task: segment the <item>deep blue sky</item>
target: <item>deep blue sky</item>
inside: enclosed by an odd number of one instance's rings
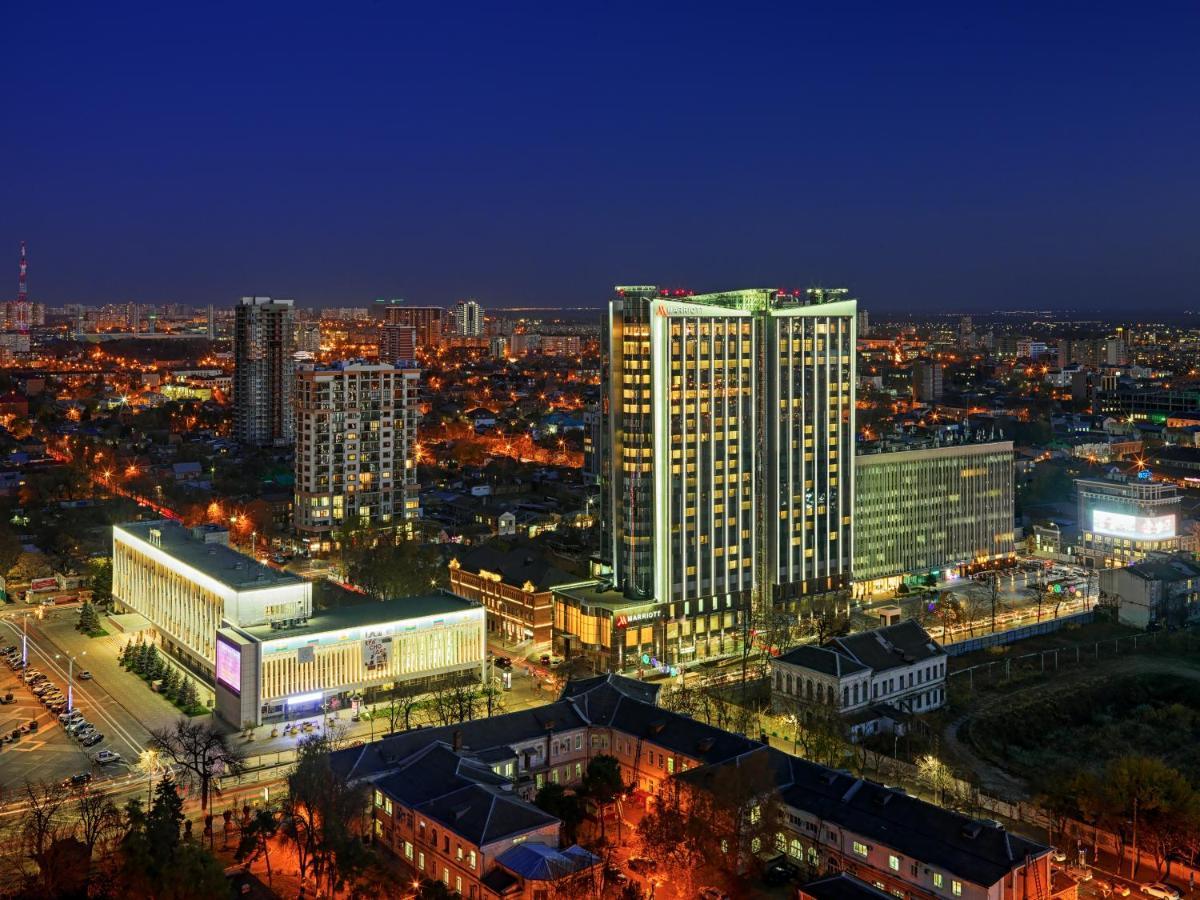
[[[10,4],[3,17],[0,213],[0,297],[15,293],[17,244],[30,242],[32,295],[49,303],[129,300],[227,303],[245,292],[296,297],[301,303],[362,304],[384,295],[442,304],[470,294],[489,305],[599,305],[615,283],[655,283],[694,287],[847,285],[873,310],[1063,307],[1132,311],[1194,307],[1200,278],[1200,6],[1158,4],[819,4],[586,4],[561,0],[544,6],[501,3],[304,3]]]

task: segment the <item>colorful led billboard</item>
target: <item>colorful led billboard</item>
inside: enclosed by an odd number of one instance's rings
[[[1093,510],[1092,530],[1097,533],[1108,536],[1138,540],[1164,540],[1176,537],[1176,515],[1152,517],[1142,517],[1127,514]]]
[[[239,647],[221,635],[217,635],[216,650],[216,681],[240,697],[241,667],[240,657],[241,653]]]

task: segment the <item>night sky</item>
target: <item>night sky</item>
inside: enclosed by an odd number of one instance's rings
[[[379,295],[442,305],[470,295],[491,306],[599,306],[616,283],[653,283],[705,290],[750,286],[847,285],[871,311],[1054,308],[1137,312],[1195,307],[1200,279],[1200,4],[1178,4],[820,4],[622,4],[561,1],[553,4],[323,3],[8,4],[2,19],[0,181],[0,297],[15,295],[18,241],[29,241],[32,296],[47,303],[127,301],[227,304],[249,292],[295,298],[303,304],[364,305]]]

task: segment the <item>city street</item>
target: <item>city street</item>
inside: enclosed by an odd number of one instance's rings
[[[5,763],[0,769],[0,787],[10,791],[27,781],[58,780],[82,771],[92,770],[91,758],[101,749],[112,749],[121,755],[125,763],[108,766],[92,774],[107,779],[123,773],[125,765],[137,758],[149,738],[149,729],[172,721],[175,714],[166,700],[153,693],[142,680],[120,668],[116,658],[120,638],[90,639],[74,631],[75,610],[51,611],[43,621],[28,618],[28,667],[38,669],[65,692],[69,681],[68,652],[76,655],[75,675],[87,668],[95,677],[86,681],[75,680],[72,686],[72,703],[105,736],[102,742],[91,748],[83,748],[63,731],[62,727],[7,666],[3,666],[4,692],[12,691],[19,703],[1,708],[3,720],[25,719],[24,712],[38,712],[39,732],[3,749]],[[0,621],[3,644],[22,644],[21,617],[9,614]]]

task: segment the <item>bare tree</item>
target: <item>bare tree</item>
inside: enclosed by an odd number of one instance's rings
[[[67,789],[60,784],[45,782],[33,783],[25,782],[25,813],[21,818],[21,844],[23,855],[38,867],[38,888],[50,897],[55,891],[56,878],[53,849],[62,841],[70,837],[73,829],[68,819],[65,808],[70,798]]]
[[[220,796],[219,778],[240,775],[244,770],[244,758],[240,751],[231,746],[224,735],[205,722],[193,722],[181,717],[173,726],[151,730],[151,745],[180,768],[180,779],[199,790],[202,810],[208,810],[210,796]]]
[[[77,835],[86,848],[90,858],[98,844],[104,843],[105,839],[116,834],[121,825],[121,814],[115,804],[107,797],[94,791],[85,788],[74,792],[72,811],[77,822]]]

